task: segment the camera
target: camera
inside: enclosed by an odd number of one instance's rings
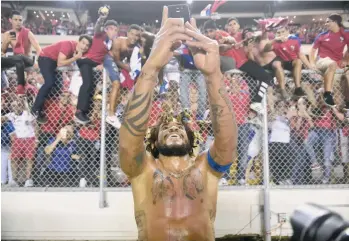
[[[349,241],[349,222],[345,221],[339,214],[319,205],[315,204],[306,204],[295,210],[291,217],[291,225],[294,233],[290,241]]]

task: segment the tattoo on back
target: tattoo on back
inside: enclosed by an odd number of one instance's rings
[[[138,230],[138,241],[148,241],[147,234],[146,217],[145,212],[141,210],[142,211],[136,211],[135,214],[135,218]]]
[[[145,135],[146,129],[147,128],[146,124],[148,123],[149,115],[147,117],[147,114],[151,106],[152,93],[150,92],[140,94],[136,94],[136,90],[132,96],[127,105],[125,111],[124,121],[123,124],[130,133],[134,136],[140,136]],[[134,112],[131,114],[132,110]]]

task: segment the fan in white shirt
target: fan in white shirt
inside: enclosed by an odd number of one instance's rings
[[[15,137],[12,144],[11,149],[11,161],[15,164],[12,170],[14,180],[18,179],[19,164],[23,159],[27,162],[26,169],[26,179],[25,186],[29,187],[33,186],[33,182],[31,179],[31,174],[34,161],[36,145],[35,134],[35,117],[30,114],[25,108],[24,102],[20,100],[16,100],[11,103],[12,110],[13,112],[7,114],[1,117],[2,123],[9,121],[11,121],[15,129]]]

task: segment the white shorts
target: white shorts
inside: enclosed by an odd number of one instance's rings
[[[327,71],[327,70],[331,64],[335,63],[337,62],[328,57],[324,58],[319,58],[316,63],[316,68],[322,72],[323,72],[323,73]]]

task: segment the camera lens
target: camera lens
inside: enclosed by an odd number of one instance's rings
[[[294,233],[291,241],[349,241],[349,223],[343,220],[343,218],[338,214],[318,205],[312,204],[307,204],[297,209],[294,213],[291,218],[291,223]]]

